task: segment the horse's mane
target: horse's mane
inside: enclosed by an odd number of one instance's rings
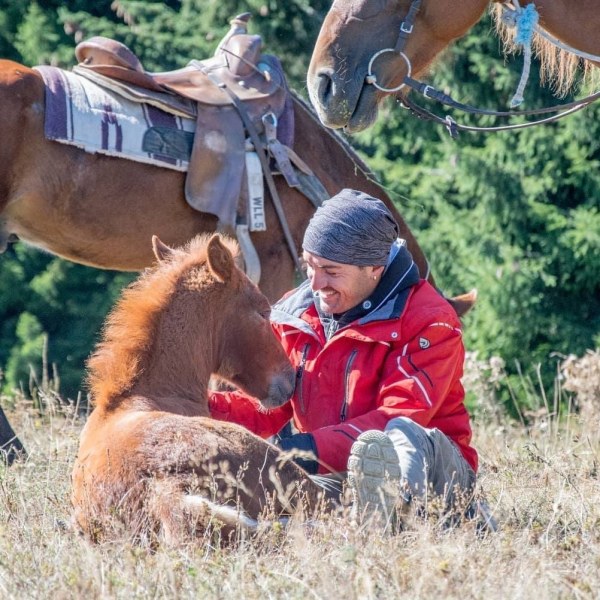
[[[535,32],[532,40],[533,48],[536,57],[540,60],[542,83],[548,82],[558,96],[564,96],[575,86],[580,65],[583,70],[582,83],[589,83],[597,73],[590,61],[584,60],[569,52],[555,46]],[[515,29],[504,24],[501,18],[503,9],[498,4],[493,10],[496,29],[503,43],[504,52],[508,54],[516,52],[516,48],[514,44]]]
[[[151,348],[160,313],[170,302],[178,282],[184,273],[194,267],[206,264],[209,235],[202,235],[194,238],[183,248],[174,250],[169,258],[156,263],[142,272],[139,278],[126,288],[110,313],[103,327],[102,338],[87,363],[87,380],[93,403],[107,405],[113,398],[126,394],[137,380],[144,363],[144,359]],[[236,243],[232,240],[221,238],[223,242],[235,256],[239,250]],[[213,280],[206,274],[205,278],[199,277],[198,284],[207,283]]]

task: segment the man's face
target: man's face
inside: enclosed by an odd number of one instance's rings
[[[356,306],[371,295],[378,284],[384,268],[383,266],[370,266],[362,267],[335,262],[304,251],[303,257],[307,265],[307,274],[310,280],[312,290],[319,293],[321,310],[329,314],[337,314],[342,313]]]

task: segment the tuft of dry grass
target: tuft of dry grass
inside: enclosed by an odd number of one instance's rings
[[[537,598],[597,598],[600,587],[600,436],[597,407],[594,418],[570,414],[560,420],[554,417],[538,420],[526,428],[494,411],[492,419],[480,415],[473,425],[481,462],[479,485],[500,523],[499,532],[481,536],[471,522],[459,527],[443,527],[439,521],[412,519],[400,534],[383,536],[378,530],[355,528],[341,517],[325,517],[316,527],[294,522],[287,531],[271,529],[254,538],[242,538],[234,548],[224,548],[209,540],[195,546],[152,550],[123,542],[92,545],[70,530],[70,473],[84,420],[73,407],[61,405],[54,395],[41,395],[38,408],[20,398],[7,414],[29,452],[29,459],[10,468],[0,467],[0,597],[51,598],[261,598],[434,598]],[[567,375],[563,373],[562,389],[571,389]]]

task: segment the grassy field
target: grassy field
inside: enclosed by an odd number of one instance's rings
[[[69,477],[83,421],[74,411],[62,408],[50,397],[43,397],[44,415],[22,400],[6,413],[30,453],[28,460],[0,470],[0,598],[324,598],[424,598],[526,598],[600,598],[600,411],[587,410],[557,420],[543,410],[527,427],[496,414],[474,422],[475,440],[482,461],[478,485],[500,522],[499,532],[480,536],[471,522],[450,530],[433,521],[411,520],[400,534],[383,536],[376,531],[353,528],[342,518],[332,518],[313,530],[294,523],[287,532],[270,531],[255,539],[242,540],[235,548],[220,548],[207,541],[196,546],[152,551],[122,542],[93,546],[69,529]]]

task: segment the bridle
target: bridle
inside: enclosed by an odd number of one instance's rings
[[[410,59],[404,52],[408,39],[413,30],[415,18],[422,4],[422,0],[413,0],[406,17],[400,25],[398,38],[394,48],[386,48],[375,53],[371,58],[368,65],[368,73],[365,80],[367,84],[371,84],[381,91],[391,93],[397,92],[407,84],[405,79],[409,79],[412,73],[412,67]],[[403,58],[407,66],[407,75],[402,83],[398,86],[394,88],[384,88],[378,84],[376,76],[372,70],[373,64],[378,57],[389,52],[397,54]]]
[[[441,117],[403,96],[398,98],[401,104],[419,118],[436,122],[445,126],[452,137],[457,138],[459,131],[484,132],[516,130],[553,122],[579,111],[600,98],[600,92],[596,92],[582,99],[545,108],[521,111],[499,111],[478,108],[455,100],[450,96],[432,86],[412,78],[412,64],[405,52],[405,47],[414,28],[415,20],[422,4],[422,0],[412,0],[407,15],[400,25],[398,37],[395,46],[380,50],[374,54],[369,61],[365,82],[386,93],[396,93],[406,86],[425,97],[457,110],[470,114],[500,117],[528,116],[558,113],[551,116],[524,123],[490,127],[467,126],[458,123],[450,116]],[[407,74],[400,85],[393,88],[387,88],[379,84],[372,67],[378,57],[389,52],[399,55],[407,64]],[[548,34],[537,25],[535,31],[562,49],[589,60],[600,60],[600,56],[586,54],[562,43]],[[518,0],[506,0],[505,6],[513,12],[518,12],[521,8]]]

